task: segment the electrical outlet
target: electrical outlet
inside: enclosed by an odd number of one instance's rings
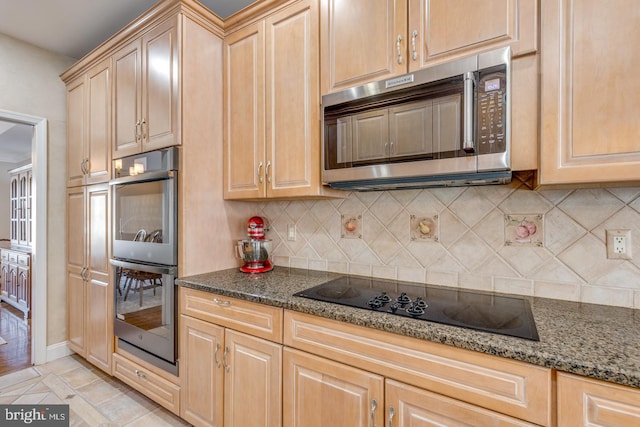
[[[296,239],[296,225],[294,224],[288,224],[287,227],[287,240],[291,241],[295,241]]]
[[[631,259],[631,231],[624,229],[614,229],[610,230],[606,230],[606,236],[607,258],[610,259]]]

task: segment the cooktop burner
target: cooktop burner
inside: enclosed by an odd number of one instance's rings
[[[539,340],[529,301],[523,298],[503,296],[434,286],[356,277],[344,276],[294,294],[296,296],[354,307],[368,309],[407,317],[527,339],[535,341]]]

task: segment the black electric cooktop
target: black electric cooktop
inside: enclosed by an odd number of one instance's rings
[[[539,338],[528,299],[503,296],[434,286],[356,277],[344,276],[294,294],[295,296],[387,313],[417,319],[538,341]]]

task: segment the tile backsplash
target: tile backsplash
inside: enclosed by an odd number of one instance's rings
[[[268,220],[270,227],[267,237],[273,239],[272,256],[276,265],[459,287],[617,306],[640,308],[640,187],[533,191],[515,180],[510,185],[350,193],[346,199],[266,202],[256,203],[256,212]],[[606,229],[630,229],[633,260],[606,259]],[[517,226],[513,221],[522,221],[533,238],[531,224],[535,224],[536,240],[531,244],[514,244],[510,227]],[[358,239],[345,233],[344,217],[358,217]],[[432,220],[421,230],[431,238],[415,238],[416,218]],[[289,226],[296,226],[296,240],[287,240]],[[512,231],[521,237],[528,233],[521,229]]]

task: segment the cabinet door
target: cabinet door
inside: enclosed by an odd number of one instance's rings
[[[87,137],[87,128],[86,130],[87,117],[86,113],[87,109],[86,103],[87,95],[86,75],[82,75],[67,85],[67,174],[67,187],[82,185],[84,181],[85,142]]]
[[[17,272],[16,302],[27,310],[30,306],[30,269],[27,267],[17,267]],[[28,310],[25,314],[25,318],[29,317],[28,316]]]
[[[124,46],[113,54],[113,145],[112,150],[113,158],[118,158],[139,152],[141,145],[141,134],[140,125],[142,89],[141,52],[141,41],[138,39]]]
[[[612,0],[605,8],[601,2],[590,0],[575,2],[567,0],[546,1],[542,16],[541,47],[541,135],[540,184],[561,184],[636,181],[640,180],[640,123],[638,119],[640,108],[636,96],[640,91],[640,81],[637,77],[637,71],[640,67],[640,51],[631,47],[640,43],[640,8],[635,0]]]
[[[86,359],[110,374],[111,371],[111,356],[113,352],[113,292],[110,279],[109,250],[109,189],[107,184],[87,187],[87,222],[88,244],[86,296]]]
[[[640,425],[640,391],[636,388],[626,387],[564,373],[559,373],[557,382],[558,408],[558,425],[567,427],[590,426],[635,426]]]
[[[197,426],[223,426],[223,385],[224,377],[223,368],[224,328],[204,321],[181,315],[180,320],[180,377],[182,382],[181,397],[181,417]]]
[[[224,397],[224,427],[258,426],[269,427],[282,426],[282,346],[268,341],[227,329],[225,335],[225,349],[226,357]]]
[[[85,338],[85,294],[86,290],[85,281],[86,242],[85,227],[85,187],[76,187],[67,190],[67,336],[70,348],[84,357],[86,355]]]
[[[439,0],[409,0],[409,22],[407,38],[409,67],[411,71],[455,58],[505,46],[511,46],[515,56],[537,50],[537,2],[533,0],[473,0],[461,1]]]
[[[407,69],[406,51],[407,0],[383,0],[379,1],[361,0],[342,1],[338,0],[321,0],[321,38],[322,94],[340,90],[404,73]]]
[[[141,130],[142,130],[143,151],[148,151],[180,144],[179,132],[180,107],[179,100],[179,72],[177,18],[173,18],[153,28],[142,37],[142,69],[143,73]]]
[[[24,172],[19,174],[19,197],[18,201],[19,211],[18,217],[19,221],[18,230],[18,243],[22,246],[29,246],[30,244],[29,220],[31,215],[30,203],[29,199],[30,173]]]
[[[386,380],[385,389],[385,413],[390,426],[401,427],[456,426],[466,425],[479,427],[512,426],[535,426],[532,424],[450,398],[422,389],[417,388],[392,380]]]
[[[283,351],[283,418],[285,427],[322,427],[326,426],[339,427],[367,427],[383,425],[383,394],[384,386],[382,377],[371,373],[292,349],[286,348]]]
[[[10,185],[9,189],[10,193],[9,197],[10,209],[10,239],[12,245],[18,245],[19,239],[19,218],[20,214],[19,197],[19,175],[10,175]]]
[[[9,264],[9,277],[7,290],[8,298],[13,304],[10,304],[14,306],[17,302],[18,284],[18,266],[14,264]]]
[[[111,61],[108,59],[93,67],[87,74],[88,99],[87,104],[88,111],[86,117],[87,122],[86,159],[85,167],[86,173],[86,184],[106,182],[110,179],[111,149]]]
[[[228,199],[239,199],[266,196],[266,190],[264,173],[265,163],[264,81],[264,20],[248,26],[225,37],[224,44],[224,88],[223,92],[225,109],[224,128],[224,197]]]
[[[298,2],[267,18],[266,23],[266,151],[267,163],[265,167],[268,197],[300,196],[312,193],[320,184],[319,78],[318,73],[319,60],[318,49],[318,11],[317,0],[306,0]]]
[[[8,297],[8,289],[10,277],[9,274],[9,267],[8,263],[4,262],[0,265],[0,290],[2,298],[4,299]]]

